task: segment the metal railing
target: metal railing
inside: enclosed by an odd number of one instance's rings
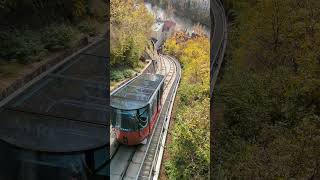
[[[172,94],[171,95],[171,99],[169,103],[169,106],[166,113],[164,123],[162,129],[162,134],[158,141],[158,145],[156,153],[156,156],[152,166],[152,170],[154,171],[154,175],[153,178],[154,180],[158,179],[158,177],[160,173],[160,169],[163,155],[164,149],[165,144],[169,126],[171,117],[171,113],[172,111],[175,98],[180,81],[181,77],[181,68],[177,68],[177,70],[180,72],[177,72],[178,76],[176,80],[177,82]],[[171,57],[176,63],[178,62],[177,60]],[[155,167],[155,171],[154,169]]]
[[[174,99],[180,79],[181,75],[181,71],[179,67],[177,67],[178,65],[176,60],[173,60],[176,65],[176,72],[178,76],[176,78],[174,83],[176,86],[171,89],[168,95],[169,95],[168,99],[164,104],[164,106],[167,106],[166,109],[164,117],[165,118],[162,123],[158,125],[162,125],[160,131],[161,134],[157,140],[156,147],[154,154],[153,159],[150,166],[150,170],[147,179],[151,179],[154,171],[155,166],[156,168],[160,167],[156,165],[162,160],[162,155],[159,160],[159,152],[163,146],[161,143],[163,139],[164,137],[165,139],[164,132],[168,132],[163,128],[167,127],[165,123],[169,122],[168,121],[168,113],[171,113],[171,110]],[[147,149],[140,167],[137,175],[136,179],[143,179],[142,175],[141,177],[142,170],[142,166],[144,165],[150,146],[150,145],[151,140],[148,145]],[[159,121],[160,119],[162,117],[159,117]],[[154,131],[155,131],[156,127],[155,127]],[[153,132],[154,135],[155,132]],[[159,170],[160,169],[156,170],[159,171]]]
[[[217,52],[210,52],[215,54],[211,60],[210,71],[211,76],[210,89],[210,96],[213,97],[213,92],[219,73],[224,57],[226,49],[227,41],[227,35],[228,37],[227,30],[227,19],[223,5],[220,0],[214,0],[216,1],[211,1],[216,4],[217,9],[213,9],[216,11],[221,11],[218,13],[210,12],[215,15],[214,16],[215,20],[215,24],[213,33],[213,37],[212,37],[211,36],[211,41],[212,41],[216,38],[213,38],[221,35],[222,37],[220,42],[211,42],[212,43],[218,43],[219,48]],[[217,18],[220,18],[216,16],[220,13],[222,20],[222,24],[217,24]],[[217,27],[218,25],[222,26],[222,34],[218,34]]]

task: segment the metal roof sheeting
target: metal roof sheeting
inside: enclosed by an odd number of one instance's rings
[[[109,132],[109,115],[107,111],[109,104],[109,94],[107,76],[107,50],[108,46],[106,41],[101,41],[91,47],[75,56],[47,74],[37,81],[33,83],[20,93],[16,95],[0,108],[0,139],[15,146],[39,151],[58,152],[84,151],[104,146],[108,144],[109,140],[108,136]]]
[[[114,108],[126,110],[139,109],[147,105],[148,102],[157,89],[163,81],[164,80],[164,76],[162,75],[145,73],[140,75],[133,80],[129,83],[120,89],[111,96],[111,106]]]

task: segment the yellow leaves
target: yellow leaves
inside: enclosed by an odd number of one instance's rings
[[[209,86],[209,80],[210,56],[209,52],[210,50],[209,45],[205,45],[210,43],[204,39],[202,38],[197,38],[186,42],[186,48],[184,48],[181,56],[181,60],[184,65],[186,65],[184,70],[184,74],[183,78],[189,82],[195,84],[200,84],[205,85],[204,88]]]
[[[177,174],[183,175],[185,179],[189,179],[196,176],[200,178],[208,177],[210,158],[210,134],[209,111],[209,98],[205,98],[202,102],[198,102],[196,105],[182,108],[179,113],[177,117],[178,121],[173,132],[173,142],[170,147],[170,154],[171,158],[167,165],[167,170],[171,173],[175,169],[179,171],[169,176],[177,176],[174,178],[181,177],[176,175]],[[178,168],[182,166],[182,169]]]
[[[165,52],[174,56],[178,56],[179,49],[179,45],[178,47],[176,40],[174,38],[170,38],[172,39],[167,40],[164,45],[165,48]]]
[[[188,39],[185,41],[181,41],[181,39],[185,39],[186,36],[182,33],[176,33],[175,36],[166,41],[165,45],[165,49],[166,53],[176,56],[179,60],[183,67],[182,84],[182,88],[184,84],[187,86],[194,85],[198,86],[198,89],[192,91],[193,93],[197,92],[200,97],[202,93],[209,92],[210,76],[210,50],[209,39],[203,36],[198,37],[196,38]],[[185,92],[184,93],[188,94],[189,93]],[[191,96],[190,91],[189,96]]]
[[[165,51],[170,54],[176,56],[182,65],[183,66],[181,83],[178,92],[179,101],[175,104],[179,107],[176,116],[176,123],[173,132],[173,141],[169,149],[170,154],[170,158],[166,165],[167,172],[171,178],[192,179],[206,179],[209,175],[210,151],[210,124],[209,111],[210,103],[209,99],[210,57],[210,52],[209,39],[205,37],[200,37],[191,39],[187,39],[185,35],[181,33],[177,33],[174,37],[168,40],[165,45]]]
[[[86,9],[84,0],[72,0],[73,6],[73,15],[77,17],[81,17],[82,16],[86,13]]]
[[[122,1],[124,0],[111,0],[111,16],[110,20],[111,24],[110,26],[111,34],[111,59],[110,61],[112,65],[117,64],[125,64],[129,65],[136,64],[141,54],[147,45],[149,40],[150,33],[150,29],[153,23],[153,18],[147,11],[143,3],[132,0]]]

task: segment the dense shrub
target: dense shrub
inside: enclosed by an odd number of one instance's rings
[[[88,34],[89,36],[93,36],[97,34],[98,31],[97,30],[96,26],[95,26],[93,21],[87,20],[88,21],[83,21],[77,25],[77,27],[79,30],[81,32],[85,34]]]
[[[88,1],[84,0],[59,0],[47,1],[43,0],[35,1],[30,1],[6,0],[0,3],[0,20],[1,24],[0,35],[0,55],[1,63],[5,64],[9,61],[19,62],[24,64],[40,60],[46,55],[47,51],[54,51],[63,50],[70,47],[80,36],[80,32],[92,36],[97,35],[97,29],[95,28],[98,24],[97,20],[103,16],[102,14],[107,12],[106,2],[102,0],[92,0]],[[94,10],[99,6],[99,12]],[[68,25],[71,21],[72,25]],[[69,23],[67,25],[62,23]]]
[[[63,25],[54,26],[50,26],[44,29],[42,35],[41,40],[45,47],[47,49],[51,51],[61,50],[62,49],[68,48],[71,46],[72,40],[74,37],[74,30],[69,26],[63,24]]]
[[[63,50],[71,47],[77,38],[77,33],[79,34],[81,30],[81,32],[92,36],[97,34],[97,30],[95,26],[94,22],[87,20],[79,24],[76,29],[74,26],[64,24],[60,25],[51,25],[42,29],[38,31],[28,29],[12,30],[6,30],[0,31],[0,58],[6,61],[16,61],[24,64],[40,60],[46,55],[48,51],[54,51]]]
[[[41,36],[39,34],[31,32],[32,31],[8,31],[6,32],[0,32],[0,57],[1,57],[6,60],[10,61],[11,60],[16,60],[21,63],[27,63],[35,60],[39,60],[40,57],[46,53],[46,51],[41,43],[39,36]]]
[[[185,107],[180,106],[176,118],[176,123],[174,128],[172,132],[173,142],[169,146],[170,160],[165,162],[166,172],[170,179],[180,179],[184,180],[195,179],[209,179],[210,150],[210,137],[209,114],[209,98],[205,98],[201,101],[197,101],[194,105],[184,106]]]
[[[124,79],[125,77],[122,71],[120,70],[113,70],[115,71],[111,71],[110,74],[110,80],[113,81],[120,81]]]
[[[108,10],[106,1],[102,0],[42,0],[2,0],[0,4],[0,21],[5,24],[7,23],[21,25],[26,25],[34,27],[39,27],[50,24],[54,22],[76,22],[86,17],[93,17],[97,19],[102,19]]]
[[[214,136],[216,144],[213,151],[212,172],[215,172],[215,179],[320,179],[320,125],[320,65],[319,61],[320,31],[320,16],[312,14],[320,11],[320,1],[316,0],[304,1],[287,0],[275,1],[264,0],[258,1],[249,1],[245,0],[233,1],[224,1],[226,5],[236,10],[238,17],[229,32],[228,49],[222,78],[217,85],[214,93],[216,105],[214,111],[217,131]]]
[[[175,56],[179,59],[180,63],[184,65],[182,73],[182,77],[177,95],[177,100],[175,104],[177,111],[174,117],[175,124],[172,130],[172,135],[173,139],[168,150],[170,158],[165,163],[166,174],[168,175],[169,179],[209,179],[210,151],[210,146],[209,142],[210,137],[209,108],[209,53],[210,51],[208,38],[202,37],[191,39],[183,42],[177,43],[181,37],[181,33],[177,33],[174,37],[169,39],[165,44],[165,52]]]
[[[135,73],[136,72],[130,69],[127,69],[123,71],[123,74],[125,78],[131,78]]]
[[[110,66],[128,66],[133,68],[137,68],[139,64],[139,60],[144,51],[148,44],[151,30],[151,27],[153,23],[153,18],[142,4],[139,6],[135,6],[135,0],[122,1],[124,0],[112,0],[110,6],[111,13],[110,24],[110,35],[111,39],[110,58]]]
[[[113,81],[119,81],[124,80],[124,79],[133,77],[135,73],[136,72],[130,69],[120,69],[118,70],[111,70],[110,75],[110,80]]]
[[[106,1],[102,0],[92,0],[87,3],[89,3],[88,7],[89,9],[89,13],[91,17],[93,17],[99,21],[103,22],[107,20],[107,15],[109,15],[110,8],[107,7],[107,5]]]

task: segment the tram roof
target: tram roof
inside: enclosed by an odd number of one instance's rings
[[[121,109],[124,110],[128,110],[139,109],[147,105],[147,104],[152,96],[159,86],[164,80],[164,76],[159,74],[153,74],[145,73],[140,75],[126,85],[121,88],[111,95],[111,101],[110,103],[113,108]]]
[[[107,43],[100,42],[69,60],[55,69],[47,72],[39,76],[40,79],[36,81],[2,105],[0,105],[0,139],[10,144],[20,147],[39,151],[56,152],[63,152],[84,151],[105,146],[108,142],[107,138],[108,130],[109,118],[107,110],[108,103],[107,74],[107,64],[108,58],[106,55]]]

